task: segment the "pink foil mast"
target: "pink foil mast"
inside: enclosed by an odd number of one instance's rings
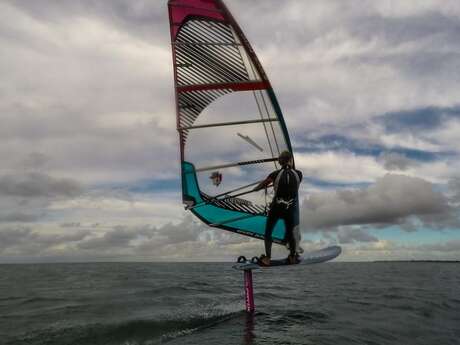
[[[246,312],[251,313],[255,311],[253,288],[252,269],[246,269],[248,270],[244,270],[244,278],[245,300],[245,306]]]

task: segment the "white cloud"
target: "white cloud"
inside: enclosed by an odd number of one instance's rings
[[[301,227],[307,231],[315,231],[319,228],[333,230],[342,225],[387,224],[396,224],[403,223],[405,219],[411,216],[420,216],[425,217],[441,215],[447,219],[450,210],[447,199],[441,193],[434,190],[432,184],[421,179],[400,175],[392,175],[388,174],[378,180],[372,185],[365,189],[340,190],[335,192],[314,193],[304,200],[301,212]]]
[[[413,166],[417,166],[418,164],[416,161],[412,160],[401,154],[395,153],[382,153],[378,158],[378,159],[383,165],[385,169],[390,171],[393,170],[398,170],[403,171],[408,169],[408,167]]]
[[[460,240],[455,240],[438,242],[428,245],[423,244],[419,245],[415,244],[409,245],[387,240],[379,240],[378,242],[362,243],[358,245],[346,246],[343,251],[342,260],[349,261],[389,260],[459,260],[460,256]]]
[[[350,183],[371,182],[385,174],[385,170],[373,157],[367,156],[358,156],[350,152],[330,152],[321,153],[299,154],[295,155],[297,167],[303,172],[305,176],[311,177],[327,181],[335,182]]]

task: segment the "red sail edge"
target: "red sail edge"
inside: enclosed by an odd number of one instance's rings
[[[170,12],[171,33],[171,37],[173,41],[175,40],[177,33],[182,25],[189,19],[187,18],[197,16],[220,21],[226,21],[218,2],[214,0],[170,0],[168,4]]]

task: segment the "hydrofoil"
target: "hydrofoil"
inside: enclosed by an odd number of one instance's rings
[[[252,258],[251,260],[247,260],[244,256],[240,256],[237,263],[232,267],[235,269],[244,271],[245,308],[248,313],[254,313],[255,309],[253,286],[252,270],[261,268],[265,269],[278,268],[284,266],[293,266],[306,265],[326,262],[332,260],[340,255],[342,251],[341,246],[331,246],[329,247],[303,254],[300,258],[299,263],[295,264],[289,263],[288,259],[271,260],[270,266],[261,266],[257,257]]]

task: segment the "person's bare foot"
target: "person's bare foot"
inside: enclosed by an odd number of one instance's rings
[[[265,255],[261,255],[260,259],[259,260],[260,264],[263,266],[270,266],[270,257],[269,257]]]
[[[298,264],[300,262],[299,258],[297,254],[293,255],[289,255],[288,257],[288,260],[289,264]]]

